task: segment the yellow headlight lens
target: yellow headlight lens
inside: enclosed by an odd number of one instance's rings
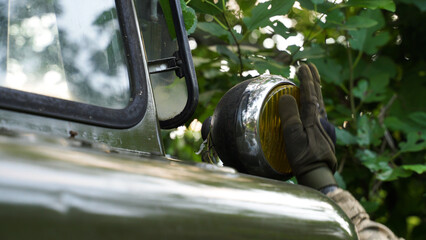
[[[261,146],[266,159],[273,169],[279,173],[288,174],[292,171],[286,156],[283,135],[281,125],[281,121],[278,112],[278,106],[279,98],[285,94],[293,95],[299,105],[299,88],[293,85],[280,85],[272,90],[264,102],[260,116],[260,122],[259,122]]]

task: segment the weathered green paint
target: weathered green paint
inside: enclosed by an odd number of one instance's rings
[[[156,157],[143,156],[135,154],[112,152],[106,147],[102,145],[83,144],[77,140],[40,136],[33,134],[6,134],[0,135],[0,239],[180,239],[356,239],[353,226],[343,212],[330,200],[318,192],[301,186],[240,174],[229,168],[219,168],[206,164],[193,164]]]

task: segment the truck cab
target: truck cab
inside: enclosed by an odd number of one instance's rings
[[[198,88],[179,0],[162,1],[102,0],[82,1],[0,0],[0,239],[47,239],[51,238],[72,239],[171,239],[357,239],[353,224],[337,205],[319,192],[305,187],[281,181],[239,172],[229,167],[219,167],[213,164],[187,162],[166,157],[161,137],[161,130],[176,127],[186,122],[192,115],[197,105]]]

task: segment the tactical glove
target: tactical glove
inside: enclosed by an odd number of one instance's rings
[[[314,65],[307,65],[303,64],[298,70],[297,75],[300,81],[300,115],[295,98],[289,95],[285,95],[280,98],[279,107],[279,112],[281,120],[287,157],[294,174],[300,184],[314,188],[319,190],[328,186],[337,185],[333,175],[336,169],[337,163],[335,155],[334,139],[330,136],[334,136],[334,127],[328,122],[321,92],[319,73]],[[332,134],[329,135],[326,130]]]

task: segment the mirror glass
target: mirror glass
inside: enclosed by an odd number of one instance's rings
[[[149,62],[163,59],[173,57],[173,55],[178,49],[177,40],[171,38],[167,24],[162,10],[159,1],[153,0],[148,1],[135,1],[139,25],[140,25],[147,55]],[[153,88],[156,104],[158,117],[160,121],[168,120],[173,118],[183,111],[188,100],[188,92],[185,78],[179,78],[172,69],[168,71],[160,72],[150,74],[152,88]],[[159,69],[166,68],[166,66],[158,65],[154,68]]]

